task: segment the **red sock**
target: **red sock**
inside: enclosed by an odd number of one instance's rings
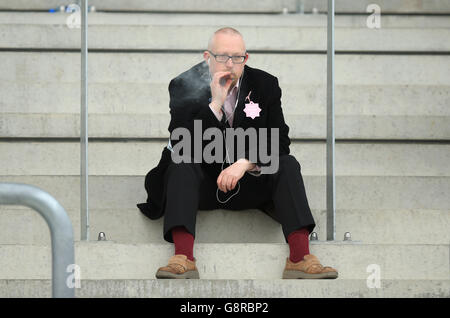
[[[194,239],[193,235],[188,232],[183,226],[178,226],[180,227],[174,227],[171,231],[173,240],[175,247],[175,254],[181,254],[186,255],[188,259],[192,261],[194,260],[193,255],[193,251]]]
[[[307,228],[303,228],[293,232],[289,234],[288,238],[288,242],[290,250],[290,261],[296,263],[303,260],[304,256],[310,253],[309,250],[309,232]]]

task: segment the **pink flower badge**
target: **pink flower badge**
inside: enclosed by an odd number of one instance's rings
[[[261,110],[258,103],[254,103],[254,102],[250,100],[250,98],[251,90],[248,95],[245,99],[245,101],[249,101],[250,102],[245,104],[244,112],[246,113],[246,117],[250,117],[253,119],[260,116],[259,115]]]

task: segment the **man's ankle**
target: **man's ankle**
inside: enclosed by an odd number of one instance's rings
[[[172,236],[175,247],[175,255],[179,254],[186,255],[187,257],[190,261],[194,261],[193,252],[194,239],[193,235],[188,232],[185,227],[181,226],[177,226],[179,227],[174,227],[172,230]]]

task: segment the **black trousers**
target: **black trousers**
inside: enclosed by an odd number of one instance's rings
[[[184,226],[195,238],[196,216],[198,210],[205,210],[224,209],[229,210],[258,209],[262,210],[262,206],[272,205],[275,209],[269,215],[281,224],[286,241],[289,234],[294,231],[306,227],[311,232],[316,226],[308,203],[299,162],[291,155],[280,156],[278,172],[273,174],[263,174],[257,177],[247,173],[239,180],[240,186],[236,185],[235,189],[226,193],[219,191],[218,196],[220,201],[224,202],[239,189],[239,192],[225,203],[220,203],[216,197],[217,185],[216,178],[211,177],[202,167],[200,163],[188,163],[170,164],[165,175],[167,188],[166,194],[163,236],[165,240],[172,243],[171,228],[178,226]]]

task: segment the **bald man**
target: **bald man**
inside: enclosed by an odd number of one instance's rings
[[[282,276],[286,279],[313,278],[337,278],[338,274],[334,268],[322,266],[317,257],[309,253],[309,234],[316,226],[308,204],[299,162],[290,153],[289,128],[285,122],[281,106],[281,92],[277,78],[264,71],[246,66],[249,57],[243,37],[236,29],[226,27],[218,30],[212,35],[203,56],[204,61],[173,79],[169,84],[171,120],[169,126],[170,137],[168,145],[163,150],[159,164],[146,175],[145,186],[148,195],[147,202],[138,204],[138,208],[151,219],[157,219],[164,215],[163,237],[167,242],[174,243],[174,254],[169,260],[167,265],[156,270],[156,278],[200,279],[193,252],[197,210],[225,209],[229,210],[258,209],[267,214],[281,224],[283,233],[290,250]],[[206,132],[223,133],[225,154],[218,162],[199,158],[198,154],[205,155],[207,143],[202,137]],[[251,130],[257,139],[245,144],[245,149],[236,151],[236,144],[229,148],[226,139],[226,134]],[[271,153],[270,162],[263,160],[263,147]],[[189,133],[187,137],[179,138],[183,132]],[[265,129],[265,134],[260,133]]]

